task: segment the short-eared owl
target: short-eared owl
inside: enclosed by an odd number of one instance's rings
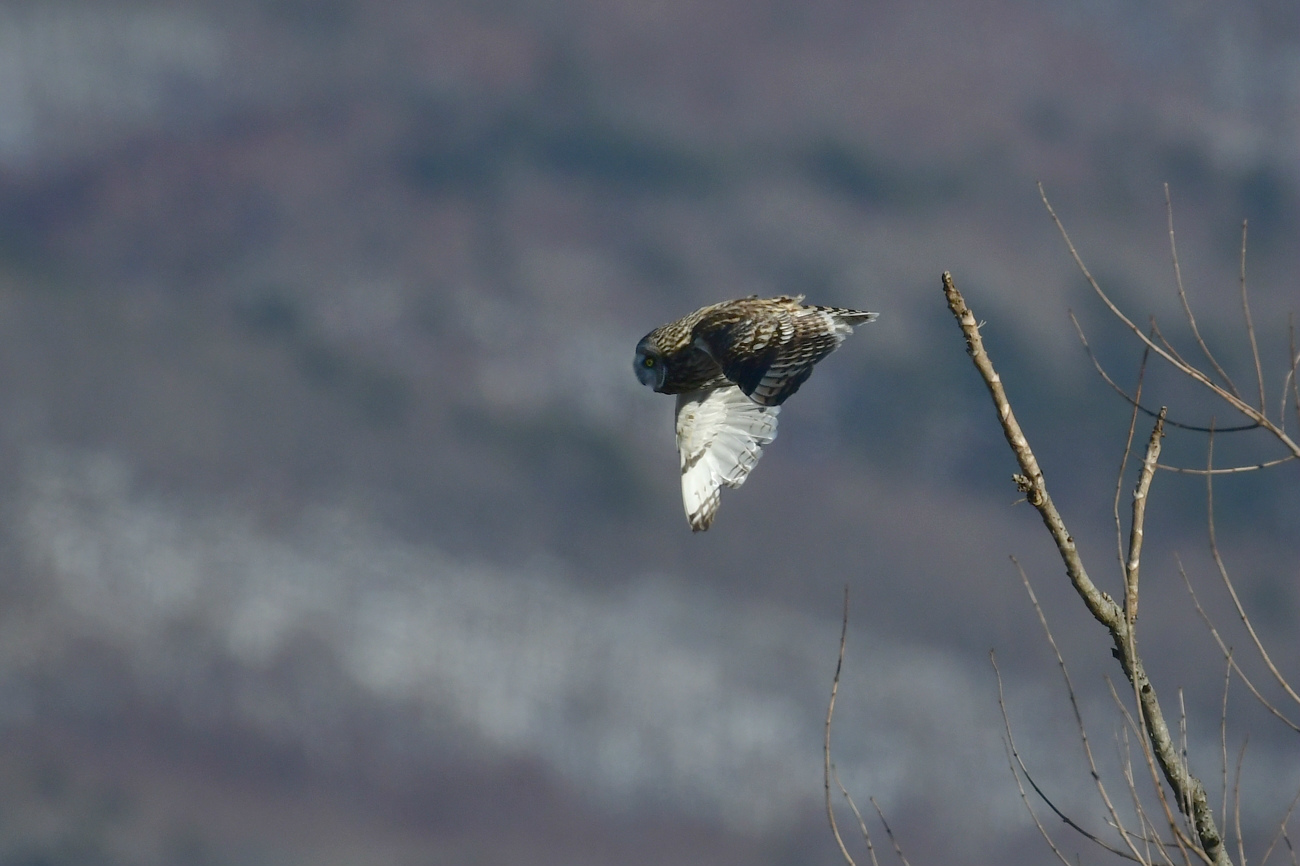
[[[739,488],[758,460],[763,447],[775,439],[779,407],[808,379],[814,365],[839,346],[856,325],[874,320],[878,313],[802,304],[803,296],[760,299],[753,296],[707,306],[650,332],[637,344],[634,364],[638,379],[658,392],[676,395],[676,433],[681,465],[683,502],[692,531],[707,530],[717,512],[721,486]]]

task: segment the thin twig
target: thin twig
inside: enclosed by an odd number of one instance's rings
[[[1119,507],[1128,460],[1132,452],[1132,445],[1136,428],[1136,424],[1146,366],[1149,355],[1149,350],[1144,349],[1139,369],[1134,399],[1131,401],[1133,406],[1119,470],[1117,474],[1113,503],[1113,514],[1119,563],[1123,567],[1125,560],[1122,535],[1122,524]],[[1083,339],[1082,330],[1079,337]],[[1076,330],[1079,324],[1075,321]]]
[[[1300,790],[1298,790],[1296,795],[1291,802],[1279,824],[1278,831],[1276,832],[1260,862],[1260,866],[1265,866],[1280,836],[1284,835],[1286,826],[1290,819],[1291,815],[1300,801]]]
[[[1234,822],[1240,864],[1245,864],[1246,860],[1244,848],[1244,837],[1241,824],[1241,776],[1244,757],[1249,741],[1249,734],[1244,739],[1238,756],[1233,789],[1234,811]]]
[[[1155,757],[1143,732],[1142,723],[1131,714],[1121,698],[1110,677],[1105,677],[1111,697],[1127,726],[1139,740],[1153,789],[1165,815],[1166,820],[1176,843],[1187,857],[1189,851],[1195,854],[1202,862],[1208,864],[1212,862],[1206,852],[1193,841],[1179,824],[1177,819],[1170,807],[1160,779]],[[1177,789],[1173,789],[1175,796],[1179,798],[1179,811],[1183,812],[1183,801]],[[1190,826],[1191,832],[1196,833],[1195,826]],[[1141,715],[1141,706],[1137,710]]]
[[[1129,846],[1133,859],[1141,861],[1141,856],[1128,838],[1119,815],[1103,782],[1093,754],[1069,671],[1027,575],[1015,556],[1010,556],[1011,561],[1016,568],[1045,634],[1047,641],[1054,654],[1066,688],[1089,769],[1100,798],[1118,831]],[[1109,850],[1109,846],[1097,840],[1094,835],[1080,828],[1055,809],[1040,790],[1039,795],[1069,824],[1081,833]]]
[[[873,796],[868,799],[875,808],[888,837],[892,844],[897,855],[903,866],[910,866],[910,864],[905,856],[894,835],[879,805]]]
[[[1158,345],[1130,320],[1101,288],[1084,263],[1059,218],[1055,213],[1040,182],[1039,187],[1040,195],[1049,214],[1062,236],[1073,259],[1094,292],[1102,301],[1109,311],[1146,345],[1183,374],[1202,385],[1237,411],[1267,430],[1290,452],[1300,458],[1300,445],[1294,441],[1280,428],[1267,419],[1260,411],[1215,383],[1199,369],[1181,360],[1173,353]]]
[[[849,792],[840,779],[837,771],[832,766],[832,773],[836,783],[848,803],[858,822],[873,866],[879,866],[868,829],[860,812]]]
[[[1020,779],[1021,772],[1042,801],[1068,826],[1100,847],[1119,857],[1136,862],[1142,862],[1139,858],[1116,848],[1084,828],[1059,809],[1034,781],[1016,747],[1003,694],[1003,682],[994,652],[990,651],[990,659],[997,681],[999,706],[1003,717],[1010,767],[1016,780],[1023,801],[1041,835],[1058,858],[1070,866],[1053,841],[1031,805]],[[1089,759],[1094,778],[1101,783],[1089,751]]]
[[[1180,557],[1175,553],[1177,567],[1197,611],[1223,655],[1233,670],[1237,672],[1243,683],[1257,700],[1278,719],[1293,730],[1300,733],[1300,725],[1292,721],[1264,696],[1236,661],[1232,650],[1223,639],[1206,611],[1200,602]]]
[[[1230,678],[1233,667],[1230,649],[1229,651],[1225,672],[1220,724],[1222,772],[1222,802],[1220,814],[1226,814],[1227,806],[1228,774],[1227,753],[1227,740],[1226,729]]]
[[[833,809],[830,784],[832,772],[831,755],[831,726],[845,651],[848,620],[848,585],[844,592],[844,606],[841,637],[838,656],[825,725],[824,756],[824,770],[825,800],[828,819],[835,839],[848,866],[857,866],[849,853],[839,831]]]
[[[1175,842],[1167,843],[1160,839],[1158,830],[1145,809],[1136,782],[1131,755],[1130,729],[1140,740],[1141,736],[1136,729],[1122,726],[1119,731],[1122,773],[1129,791],[1134,812],[1142,828],[1142,832],[1134,836],[1146,845],[1149,852],[1153,845],[1160,854],[1163,861],[1172,866],[1173,862],[1168,853],[1167,848],[1177,847],[1182,851],[1184,862],[1190,862],[1180,832],[1175,828],[1174,836]],[[1164,810],[1168,819],[1172,822],[1173,818],[1166,805]],[[1158,780],[1153,779],[1154,784],[1159,785]],[[1151,861],[1148,853],[1147,861]]]
[[[1288,313],[1288,335],[1289,341],[1288,368],[1282,382],[1281,390],[1282,394],[1279,409],[1279,423],[1284,431],[1286,427],[1286,406],[1289,398],[1293,396],[1296,398],[1294,402],[1298,422],[1300,422],[1300,390],[1297,386],[1296,377],[1297,365],[1300,365],[1300,356],[1296,350],[1294,313]]]
[[[1213,489],[1213,475],[1206,475],[1207,499],[1207,525],[1211,554],[1240,619],[1266,666],[1278,684],[1295,703],[1300,704],[1300,696],[1291,686],[1275,665],[1257,634],[1249,617],[1244,609],[1218,548],[1214,514]],[[1210,434],[1207,447],[1207,469],[1212,469],[1213,449],[1213,434]]]
[[[1129,544],[1129,555],[1124,566],[1126,594],[1125,599],[1125,612],[1128,623],[1127,636],[1131,646],[1135,640],[1139,594],[1138,590],[1141,552],[1144,538],[1144,521],[1151,482],[1154,476],[1164,434],[1163,427],[1167,410],[1162,406],[1153,428],[1134,492]]]
[[[1020,773],[1015,766],[1019,761],[1023,768],[1023,762],[1015,752],[1014,747],[1004,740],[1004,745],[1007,750],[1008,767],[1013,774],[1023,804],[1029,813],[1038,831],[1053,853],[1064,866],[1074,866],[1064,856],[1052,839],[1029,801]],[[1058,815],[1062,815],[1050,801],[1043,798]],[[1128,857],[1130,856],[1117,851],[1117,856]],[[1095,840],[1100,845],[1105,845],[1099,840]],[[1005,707],[1002,708],[1005,721]],[[1068,823],[1069,818],[1062,818]]]
[[[1158,469],[1183,474],[1200,475],[1204,476],[1213,475],[1226,475],[1259,470],[1269,468],[1297,459],[1295,455],[1287,455],[1287,456],[1255,465],[1246,465],[1214,469],[1196,469],[1172,466],[1164,464],[1157,464]],[[1229,430],[1239,430],[1244,428],[1237,427]]]
[[[1173,212],[1168,183],[1164,183],[1164,188],[1169,236],[1178,296],[1185,312],[1193,334],[1204,355],[1219,375],[1227,384],[1233,395],[1240,396],[1238,390],[1226,372],[1215,359],[1201,335],[1184,289],[1177,250],[1173,220]]]
[[[1259,392],[1259,404],[1261,413],[1265,413],[1266,401],[1264,380],[1248,296],[1246,277],[1246,265],[1247,233],[1248,221],[1243,219],[1240,264],[1240,283],[1242,304],[1246,327],[1255,367]]]
[[[1140,404],[1137,397],[1131,396],[1120,386],[1116,383],[1103,367],[1093,351],[1076,317],[1071,310],[1069,315],[1082,345],[1098,373],[1107,384],[1127,402],[1139,411],[1154,418],[1158,412]],[[1173,419],[1166,419],[1166,425],[1195,432],[1209,432],[1209,428],[1180,422]],[[1219,433],[1244,431],[1258,429],[1261,425],[1256,422],[1232,427],[1218,428]],[[1145,365],[1150,348],[1145,346],[1142,364]]]

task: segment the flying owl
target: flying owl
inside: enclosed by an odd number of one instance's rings
[[[856,325],[875,320],[877,313],[831,307],[802,305],[803,296],[767,298],[750,297],[707,306],[650,332],[637,344],[634,364],[638,380],[658,392],[676,395],[676,435],[680,458],[684,506],[692,531],[707,531],[718,509],[721,486],[739,488],[758,461],[763,447],[775,439],[779,407],[807,380],[816,364],[840,345]]]

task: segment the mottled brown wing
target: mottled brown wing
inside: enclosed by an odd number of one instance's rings
[[[757,404],[776,407],[792,396],[811,374],[814,365],[835,349],[852,330],[850,326],[840,321],[832,309],[800,306],[784,303],[752,304],[743,316],[719,316],[702,321],[695,329],[696,344],[707,351],[721,367],[725,375]]]

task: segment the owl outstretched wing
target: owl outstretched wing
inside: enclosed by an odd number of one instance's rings
[[[763,447],[775,439],[779,406],[768,406],[757,404],[737,387],[727,386],[678,394],[676,404],[676,433],[681,462],[683,503],[692,531],[704,531],[710,526],[719,505],[721,486],[739,487],[757,462]]]
[[[695,345],[707,352],[720,366],[727,377],[755,402],[769,406],[778,406],[795,393],[811,374],[814,365],[836,349],[853,330],[853,325],[873,320],[877,314],[831,307],[803,306],[799,297],[738,302],[733,309],[722,309],[713,315],[704,317],[694,330]]]

